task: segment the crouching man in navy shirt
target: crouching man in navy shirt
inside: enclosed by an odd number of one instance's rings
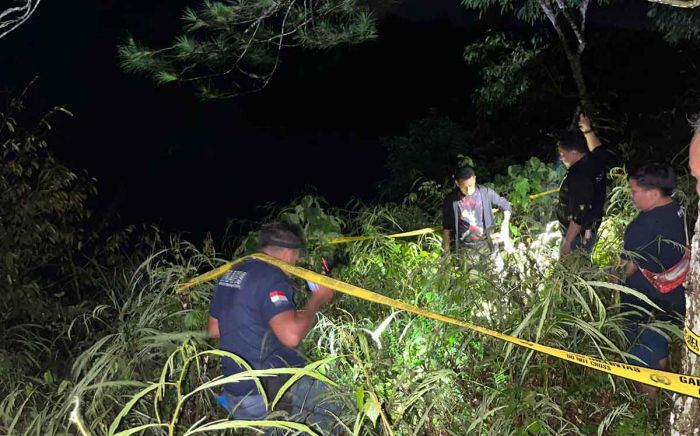
[[[317,285],[302,311],[297,309],[294,303],[294,287],[287,274],[277,267],[256,259],[249,259],[228,271],[219,281],[214,290],[208,324],[208,333],[210,337],[219,339],[221,349],[238,355],[255,369],[303,367],[306,363],[298,347],[315,322],[317,312],[333,298],[334,293],[331,289]],[[335,420],[332,416],[337,413],[337,404],[323,400],[328,388],[320,382],[304,377],[288,390],[279,407],[293,414],[296,420],[318,425],[324,430],[329,431]],[[298,261],[304,242],[301,228],[273,221],[263,226],[259,235],[258,245],[261,252],[293,265]],[[267,413],[262,397],[253,380],[225,384],[224,393],[218,401],[230,411],[234,419],[250,420],[264,418]],[[272,400],[289,376],[260,377],[268,398]],[[245,370],[229,358],[224,358],[222,364],[224,377]]]

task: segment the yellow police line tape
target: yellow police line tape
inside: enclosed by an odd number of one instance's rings
[[[700,0],[649,0],[650,2],[668,5],[673,7],[684,8],[695,8],[700,6]]]
[[[213,280],[219,277],[224,274],[232,267],[238,263],[242,262],[247,257],[243,257],[233,261],[228,262],[217,268],[194,278],[189,281],[177,286],[177,293],[180,293],[185,290],[189,288],[208,281]]]
[[[333,289],[340,292],[368,301],[381,304],[432,319],[461,327],[493,337],[520,346],[600,371],[696,398],[700,398],[700,377],[679,374],[622,363],[609,361],[566,351],[532,342],[505,334],[423,309],[416,306],[398,301],[377,293],[295,266],[261,253],[257,253],[236,260],[206,274],[209,278],[215,277],[215,270],[219,276],[233,265],[249,258],[255,258],[273,265],[293,275]],[[187,283],[178,288],[178,293],[191,286]]]
[[[376,239],[379,238],[399,238],[422,235],[436,232],[442,230],[442,227],[432,227],[426,228],[405,232],[393,234],[386,235],[366,236],[351,236],[339,237],[329,240],[329,244],[338,244],[356,241]]]
[[[430,227],[412,231],[387,235],[365,236],[354,236],[338,237],[327,241],[331,244],[340,244],[350,242],[382,238],[398,238],[422,235],[436,232],[442,230],[442,227]],[[181,292],[195,285],[215,279],[222,275],[229,269],[244,258],[227,263],[213,270],[194,278],[186,283],[179,285],[178,292]]]
[[[531,195],[529,195],[529,199],[532,200],[536,199],[552,194],[559,192],[560,190],[561,189],[558,188],[554,189],[535,194]]]
[[[700,335],[698,335],[686,326],[685,325],[684,332],[684,340],[686,345],[690,350],[696,354],[700,355]]]

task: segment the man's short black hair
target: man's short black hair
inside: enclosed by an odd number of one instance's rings
[[[559,134],[557,142],[558,147],[566,151],[577,151],[582,154],[588,153],[588,147],[584,137],[579,130],[578,132],[572,131],[564,131]]]
[[[657,189],[661,191],[664,196],[671,196],[676,186],[676,174],[674,169],[670,166],[662,164],[655,163],[642,166],[633,171],[628,174],[628,180],[632,179],[636,180],[637,184],[644,189]]]
[[[298,225],[281,222],[270,222],[262,226],[258,238],[258,249],[270,246],[294,249],[304,249],[305,243],[302,229]]]
[[[475,171],[473,167],[466,165],[468,166],[463,166],[457,169],[454,176],[456,181],[465,180],[475,176]]]

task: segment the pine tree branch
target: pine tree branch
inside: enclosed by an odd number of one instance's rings
[[[279,66],[284,48],[296,46],[303,46],[313,48],[324,48],[346,43],[357,43],[374,38],[374,21],[368,14],[362,0],[248,0],[242,3],[204,1],[198,10],[187,9],[184,13],[184,32],[171,47],[160,50],[151,50],[131,41],[119,48],[123,66],[126,70],[145,74],[160,84],[176,81],[182,83],[197,83],[202,93],[208,96],[215,96],[245,93],[248,88],[258,90],[267,85]],[[224,88],[220,94],[218,87]]]

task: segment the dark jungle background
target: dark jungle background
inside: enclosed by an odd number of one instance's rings
[[[206,384],[218,375],[218,359],[204,333],[212,282],[178,293],[175,286],[248,251],[260,223],[278,218],[303,225],[311,244],[305,265],[314,269],[319,257],[343,251],[352,261],[337,273],[340,279],[431,310],[551,346],[618,361],[627,359],[618,286],[604,285],[620,251],[622,232],[636,213],[628,198],[625,174],[632,167],[655,160],[674,165],[681,176],[677,197],[686,204],[694,223],[697,199],[687,168],[688,117],[700,110],[700,11],[638,1],[352,1],[104,1],[42,2],[27,22],[0,40],[0,242],[0,377],[0,432],[4,434],[191,434],[226,418]],[[650,409],[628,382],[527,352],[479,335],[339,295],[305,342],[311,362],[330,358],[322,367],[346,406],[340,419],[353,434],[661,434],[667,431],[670,395],[664,393]],[[439,233],[411,239],[378,239],[342,246],[327,243],[338,235],[379,235],[439,225],[441,200],[450,188],[452,171],[465,162],[475,165],[479,182],[489,184],[512,202],[515,252],[504,256],[505,270],[497,273],[489,263],[441,256]],[[605,145],[613,151],[606,218],[591,262],[582,255],[559,260],[554,216],[556,194],[533,200],[528,196],[558,187],[565,172],[558,160],[555,134],[573,128],[579,111],[587,112]],[[670,337],[682,337],[676,327],[659,324]],[[219,431],[246,432],[230,420]]]

